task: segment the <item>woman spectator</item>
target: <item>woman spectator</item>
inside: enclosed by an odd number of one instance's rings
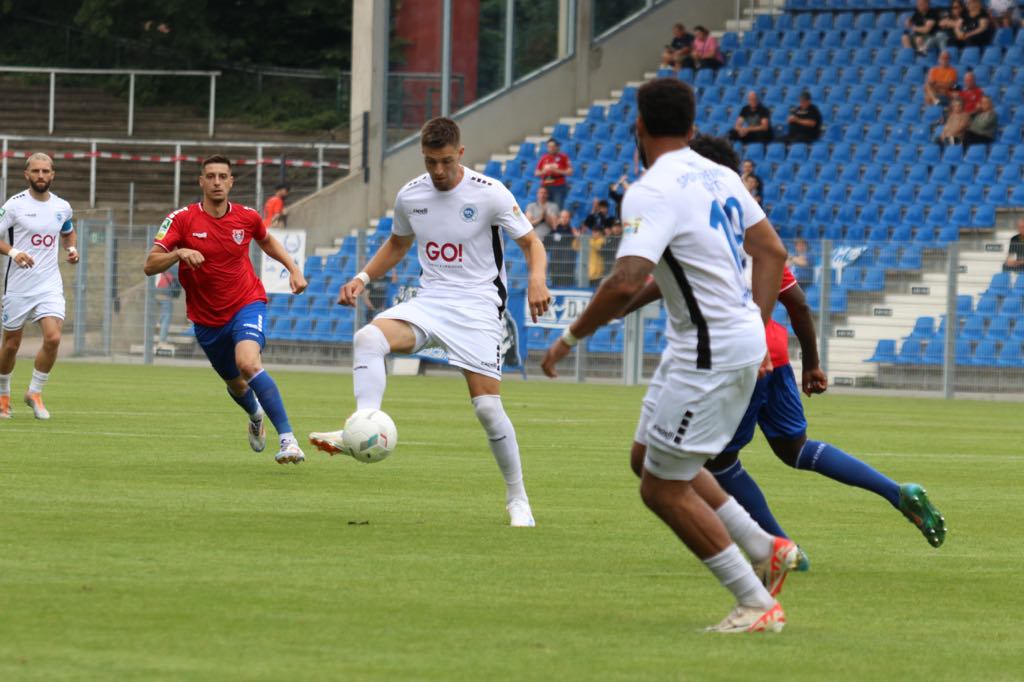
[[[690,61],[692,68],[699,69],[706,68],[717,69],[724,64],[717,39],[710,35],[709,31],[704,26],[696,26]]]
[[[991,44],[994,36],[994,27],[980,0],[968,0],[967,9],[956,32],[959,40],[966,46],[974,46],[983,47]]]
[[[961,0],[954,0],[951,4],[949,12],[942,17],[939,22],[939,31],[936,36],[936,43],[940,51],[944,50],[948,46],[959,48],[963,46],[957,35],[957,30],[965,13],[965,9]]]

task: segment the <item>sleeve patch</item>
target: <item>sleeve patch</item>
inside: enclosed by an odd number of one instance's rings
[[[169,217],[164,220],[159,229],[155,237],[156,240],[160,240],[164,238],[167,234],[173,220]]]

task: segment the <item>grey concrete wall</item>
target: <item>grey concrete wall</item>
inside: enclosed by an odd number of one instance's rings
[[[455,116],[461,128],[466,152],[464,163],[469,166],[488,160],[493,153],[502,153],[528,135],[537,135],[548,125],[597,99],[609,97],[611,90],[620,88],[628,81],[641,79],[644,73],[656,69],[662,47],[670,38],[672,24],[680,20],[689,27],[702,23],[712,30],[722,27],[734,12],[734,3],[708,0],[671,0],[596,43],[592,43],[589,28],[590,17],[589,0],[581,0],[578,15],[577,37],[586,48],[570,59],[547,69],[496,98]],[[289,225],[309,229],[310,244],[327,244],[336,236],[367,224],[368,220],[381,215],[392,206],[396,192],[406,181],[424,171],[419,145],[413,140],[386,154],[379,172],[371,171],[370,183],[379,183],[372,191],[358,172],[289,207]]]

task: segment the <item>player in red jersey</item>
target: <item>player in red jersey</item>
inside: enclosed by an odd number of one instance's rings
[[[249,415],[248,433],[250,445],[257,453],[265,448],[264,415],[269,416],[280,436],[280,448],[275,458],[278,463],[299,463],[305,459],[294,436],[277,385],[261,365],[261,351],[265,343],[264,332],[267,296],[249,258],[249,245],[254,239],[262,251],[288,268],[290,286],[294,294],[301,294],[308,285],[302,273],[279,241],[268,233],[257,210],[227,201],[233,182],[230,160],[217,154],[204,160],[199,180],[204,200],[172,212],[162,224],[143,268],[147,275],[159,274],[180,263],[179,279],[185,292],[188,318],[194,323],[196,336],[212,365],[227,385],[229,394]]]

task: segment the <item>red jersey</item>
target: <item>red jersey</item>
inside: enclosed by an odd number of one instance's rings
[[[201,203],[195,203],[168,214],[156,236],[155,243],[169,252],[179,248],[188,248],[201,252],[205,259],[199,269],[193,269],[182,263],[179,268],[179,281],[186,294],[187,317],[198,325],[215,327],[224,326],[242,307],[257,301],[267,301],[265,290],[260,280],[256,277],[249,255],[249,244],[254,239],[258,241],[265,239],[268,234],[257,211],[239,204],[228,203],[228,211],[220,218],[214,218],[203,209]]]
[[[554,164],[560,169],[564,171],[568,169],[570,165],[568,157],[565,153],[559,152],[555,154],[545,153],[539,160],[536,169],[540,169],[550,164]],[[560,186],[566,184],[566,176],[561,174],[546,174],[541,176],[543,186]]]
[[[976,111],[984,94],[981,88],[976,87],[971,89],[964,89],[960,91],[959,95],[963,103],[963,109],[965,113],[973,114]]]
[[[788,353],[788,333],[785,327],[777,323],[773,320],[769,320],[765,327],[767,345],[773,367],[779,367],[790,364],[790,359]],[[797,284],[796,280],[788,266],[784,266],[783,276],[780,289],[780,293],[784,292]]]

